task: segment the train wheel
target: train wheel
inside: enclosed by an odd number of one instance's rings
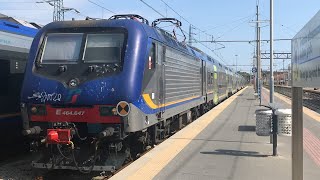
[[[152,143],[151,137],[148,131],[144,132],[138,132],[133,135],[130,140],[130,153],[132,158],[134,159],[139,158],[141,153],[142,153],[149,148],[147,147],[152,145],[151,141]]]
[[[192,112],[192,119],[193,121],[197,119],[199,116],[200,118],[200,113],[197,107],[196,107],[191,110]]]

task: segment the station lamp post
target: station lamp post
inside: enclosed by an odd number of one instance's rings
[[[238,55],[236,53],[235,57],[236,61],[236,73],[237,71],[237,61]]]

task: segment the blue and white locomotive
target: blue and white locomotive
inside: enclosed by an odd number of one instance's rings
[[[151,27],[147,20],[137,15],[116,15],[107,20],[90,20],[57,22],[51,23],[42,28],[33,41],[31,48],[21,95],[21,107],[24,120],[24,129],[23,133],[31,138],[31,148],[39,150],[42,154],[40,158],[31,165],[37,168],[70,169],[83,172],[98,171],[112,171],[120,167],[122,163],[136,157],[147,148],[157,143],[210,109],[217,104],[244,86],[244,82],[241,76],[199,50],[184,43],[178,42],[175,37],[155,25],[162,21],[173,22],[178,26],[182,25],[179,21],[172,19],[157,19]]]

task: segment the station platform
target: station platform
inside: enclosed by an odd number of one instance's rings
[[[272,156],[272,147],[269,136],[265,137],[260,137],[255,134],[255,110],[264,108],[259,105],[259,101],[254,98],[254,91],[252,87],[247,87],[229,98],[184,128],[113,176],[111,179],[159,179],[163,180],[172,179],[200,179],[223,180],[268,180],[272,179],[287,180],[291,180],[291,137],[278,137],[278,156]],[[318,180],[320,176],[320,115],[313,111],[304,109],[304,179],[311,180]],[[291,100],[281,95],[275,93],[275,101],[281,108],[290,108]],[[263,89],[262,94],[262,105],[268,105],[268,90]]]

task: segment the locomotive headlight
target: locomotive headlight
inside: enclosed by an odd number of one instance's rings
[[[46,106],[44,105],[33,105],[32,107],[31,105],[30,111],[32,115],[46,115],[47,111],[46,113]]]
[[[118,109],[114,108],[112,110],[113,115],[117,115],[117,110]]]
[[[115,107],[111,106],[100,106],[99,111],[100,111],[100,115],[103,116],[112,116],[117,115],[117,111]]]
[[[77,79],[72,79],[69,81],[69,85],[70,87],[74,87],[78,86],[79,82],[79,80]]]
[[[36,108],[35,106],[31,108],[31,112],[34,114],[36,114],[38,110],[37,107]]]

